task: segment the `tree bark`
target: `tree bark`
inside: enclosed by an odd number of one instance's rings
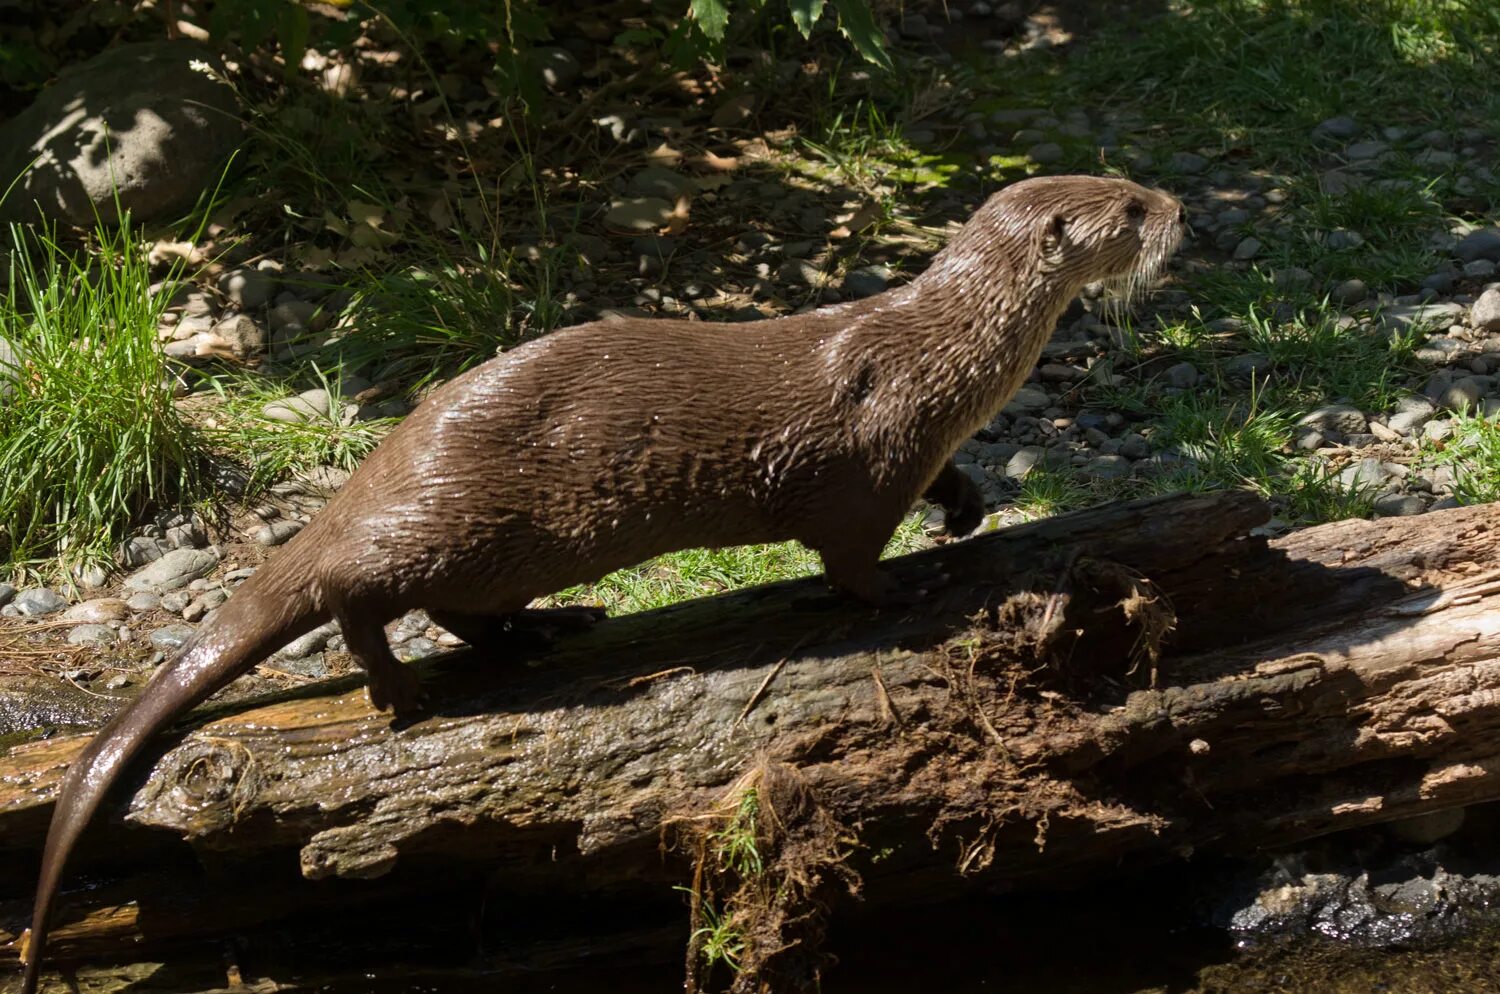
[[[347,680],[202,714],[94,827],[69,878],[89,885],[65,896],[54,940],[59,952],[122,957],[145,941],[234,934],[317,917],[317,929],[376,943],[388,909],[392,928],[437,927],[503,893],[506,901],[681,910],[672,885],[690,883],[701,901],[747,902],[750,872],[731,870],[726,840],[748,793],[758,792],[761,874],[782,873],[775,892],[837,911],[840,892],[859,889],[870,903],[1057,884],[1120,862],[1287,843],[1346,828],[1500,798],[1500,573],[1495,566],[1500,510],[1487,506],[1310,528],[1269,542],[1248,533],[1269,514],[1254,496],[1232,493],[1135,501],[1010,529],[889,563],[910,587],[948,580],[919,607],[876,612],[825,593],[818,580],[781,583],[609,621],[540,652],[454,653],[423,666],[432,715],[404,729],[370,709],[362,687]],[[85,739],[71,736],[12,748],[0,762],[0,958],[28,912],[35,861],[61,773]]]

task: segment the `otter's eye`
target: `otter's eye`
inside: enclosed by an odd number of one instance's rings
[[[1138,200],[1130,200],[1125,209],[1126,217],[1133,222],[1137,223],[1144,220],[1147,212],[1145,206]]]

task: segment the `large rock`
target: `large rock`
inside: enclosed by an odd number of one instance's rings
[[[205,575],[217,565],[217,559],[212,552],[192,549],[174,549],[126,578],[124,584],[129,590],[143,590],[159,593],[176,590]]]
[[[0,207],[0,218],[35,220],[37,203],[49,218],[80,225],[116,220],[116,188],[120,206],[139,220],[187,207],[216,180],[225,157],[238,145],[241,127],[233,89],[190,65],[196,61],[223,72],[213,53],[192,41],[179,40],[120,45],[65,71],[27,109],[0,128],[0,190],[24,171],[25,175]]]

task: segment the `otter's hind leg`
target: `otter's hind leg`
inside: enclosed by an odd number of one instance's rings
[[[377,616],[358,614],[345,607],[334,611],[349,651],[361,667],[367,672],[369,697],[373,706],[379,710],[391,709],[398,720],[406,720],[414,717],[420,712],[423,701],[419,677],[415,670],[397,660],[391,651],[383,626]]]

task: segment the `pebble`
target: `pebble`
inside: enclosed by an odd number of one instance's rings
[[[328,417],[331,411],[332,399],[329,390],[322,388],[315,388],[304,391],[293,397],[271,401],[262,408],[263,417],[286,423],[304,423]]]
[[[1422,429],[1436,415],[1436,408],[1425,397],[1408,397],[1399,402],[1395,413],[1387,419],[1387,426],[1393,431],[1402,436],[1409,436]]]
[[[130,610],[136,612],[143,612],[157,609],[161,604],[161,598],[157,594],[147,591],[141,591],[133,594],[124,602]]]
[[[128,616],[129,608],[126,602],[117,598],[99,598],[82,602],[71,606],[63,614],[61,620],[96,623],[124,620]]]
[[[1361,302],[1369,297],[1369,290],[1364,281],[1356,278],[1343,281],[1336,286],[1332,293],[1333,299],[1339,303],[1350,304]]]
[[[13,585],[6,583],[0,583],[0,607],[7,605],[12,601],[17,591]]]
[[[1259,353],[1245,353],[1231,358],[1224,365],[1225,374],[1233,378],[1247,379],[1253,376],[1262,376],[1269,373],[1272,369],[1274,364],[1269,356]]]
[[[1044,469],[1058,470],[1067,466],[1068,462],[1066,454],[1052,449],[1047,449],[1040,446],[1027,446],[1020,449],[1006,464],[1005,476],[1015,479],[1023,479],[1035,468],[1041,465]]]
[[[30,588],[22,590],[14,596],[10,603],[20,616],[35,617],[51,614],[64,610],[68,605],[67,599],[60,594],[48,588]]]
[[[217,558],[212,552],[193,549],[174,549],[126,578],[124,583],[127,588],[134,590],[149,590],[158,593],[175,590],[207,574],[217,565]]]
[[[1129,476],[1132,469],[1130,460],[1121,455],[1101,455],[1086,462],[1081,469],[1082,474],[1095,480],[1121,479]]]
[[[253,268],[238,268],[229,271],[219,278],[218,285],[219,291],[234,304],[243,309],[253,309],[261,307],[268,303],[276,291],[276,274],[271,271]]]
[[[1199,372],[1193,364],[1188,362],[1182,362],[1169,367],[1164,374],[1167,385],[1185,390],[1195,387],[1199,380]]]
[[[180,589],[161,595],[159,605],[162,609],[172,613],[180,614],[193,599],[190,590]]]
[[[1298,420],[1298,424],[1314,428],[1324,433],[1332,431],[1345,435],[1363,432],[1368,429],[1368,422],[1364,413],[1358,408],[1351,405],[1336,404],[1321,407],[1311,411]]]
[[[688,195],[695,191],[696,186],[691,179],[671,169],[653,165],[644,169],[634,175],[628,183],[631,192],[647,197],[655,197],[674,201],[679,197]]]
[[[340,631],[336,622],[329,621],[290,642],[279,651],[276,655],[288,658],[306,657],[322,650],[327,646],[330,639]]]
[[[1263,246],[1261,241],[1253,236],[1250,236],[1238,241],[1233,250],[1233,258],[1238,261],[1247,261],[1256,257],[1260,252]]]
[[[1483,396],[1483,389],[1473,377],[1463,377],[1442,389],[1434,399],[1438,406],[1452,411],[1471,410],[1477,407]]]
[[[191,625],[178,623],[166,626],[151,632],[148,637],[149,641],[157,647],[168,650],[173,650],[181,647],[197,630]]]
[[[1423,513],[1426,507],[1421,498],[1413,494],[1404,494],[1388,492],[1377,496],[1373,502],[1373,509],[1375,514],[1382,517],[1409,516]]]
[[[1204,157],[1195,153],[1183,151],[1172,153],[1169,159],[1168,166],[1171,171],[1183,174],[1195,174],[1203,172],[1208,167],[1208,160]]]
[[[1493,287],[1484,291],[1471,307],[1469,320],[1472,327],[1479,331],[1492,332],[1500,332],[1500,288]]]
[[[214,324],[210,333],[223,341],[234,355],[242,358],[258,354],[264,350],[266,341],[266,331],[248,314],[242,313],[225,318]]]
[[[1345,156],[1350,162],[1367,161],[1375,159],[1386,153],[1390,147],[1387,143],[1376,140],[1369,140],[1354,143],[1346,147]]]
[[[1032,146],[1026,155],[1035,162],[1043,165],[1059,163],[1065,157],[1065,152],[1060,144],[1053,142],[1044,142]]]
[[[67,643],[71,645],[106,644],[117,642],[118,638],[115,630],[104,624],[87,623],[79,625],[69,630],[66,636]]]
[[[394,653],[401,662],[409,662],[428,657],[442,650],[434,641],[425,637],[415,637],[397,646]]]
[[[1478,228],[1461,238],[1455,245],[1453,250],[1460,260],[1465,263],[1480,259],[1485,259],[1500,263],[1500,227]]]
[[[805,259],[789,259],[777,268],[777,277],[780,281],[794,285],[811,286],[820,286],[824,281],[824,276],[821,270],[811,262]]]
[[[1051,398],[1043,389],[1034,386],[1023,385],[1005,406],[1002,412],[1009,416],[1015,416],[1019,414],[1037,415],[1053,404]]]
[[[1447,326],[1464,320],[1468,316],[1463,305],[1451,303],[1421,303],[1397,304],[1384,308],[1376,319],[1377,327],[1388,333],[1404,332],[1415,326]]]
[[[872,296],[886,290],[891,272],[885,267],[876,265],[857,268],[847,273],[842,281],[841,288],[852,297],[857,299]]]
[[[1365,241],[1362,235],[1355,231],[1341,228],[1326,233],[1323,239],[1324,246],[1331,250],[1341,250],[1359,247]]]
[[[1364,488],[1380,486],[1389,480],[1392,474],[1377,457],[1366,457],[1348,466],[1339,474],[1338,479],[1345,487],[1353,488],[1357,487]]]
[[[253,535],[253,540],[262,546],[277,546],[287,541],[305,527],[303,522],[283,519],[271,522],[256,530]]]
[[[1497,271],[1497,264],[1487,259],[1476,259],[1463,265],[1462,269],[1464,276],[1473,279],[1486,279],[1494,275]]]
[[[1344,140],[1350,139],[1359,135],[1362,129],[1356,120],[1347,116],[1337,116],[1326,119],[1313,128],[1311,135],[1314,139],[1328,138]]]
[[[298,299],[291,299],[276,304],[271,310],[269,316],[269,325],[274,335],[289,337],[303,333],[308,329],[317,313],[317,307],[310,302]]]
[[[675,204],[658,197],[629,197],[615,200],[605,216],[606,223],[612,227],[629,231],[648,232],[666,225],[675,211]]]

